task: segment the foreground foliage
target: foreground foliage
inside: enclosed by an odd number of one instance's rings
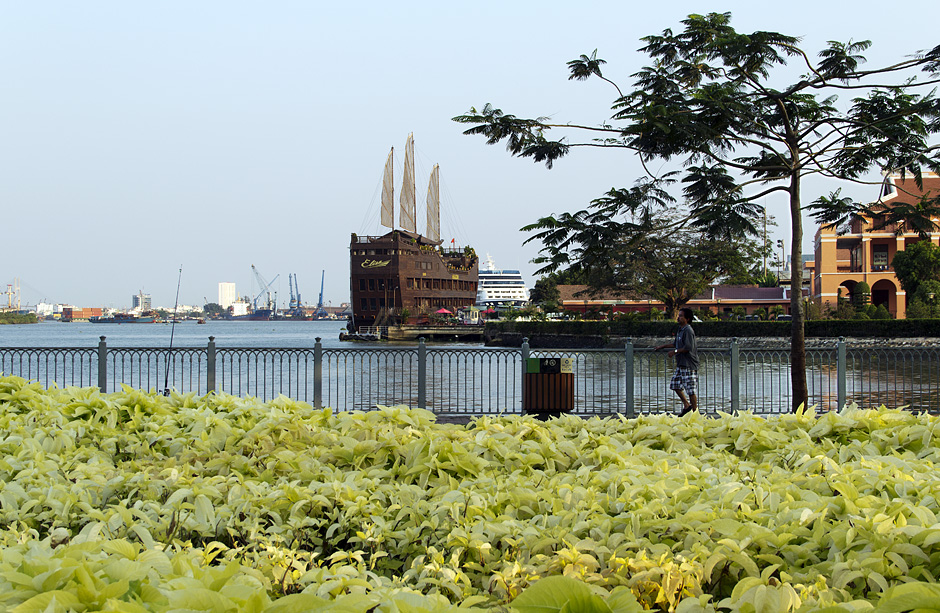
[[[643,417],[632,421],[566,418],[546,423],[518,417],[481,417],[466,428],[436,424],[430,412],[394,407],[367,413],[335,413],[283,398],[267,403],[221,395],[163,397],[134,390],[104,395],[93,389],[46,390],[15,377],[0,377],[0,610],[243,611],[423,611],[496,607],[521,611],[791,611],[842,605],[838,610],[909,610],[939,603],[940,541],[937,419],[888,409],[818,415],[808,412],[765,420],[748,414],[715,418]]]

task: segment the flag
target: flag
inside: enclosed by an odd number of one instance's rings
[[[453,238],[452,237],[451,243],[453,244],[455,243],[455,239]]]

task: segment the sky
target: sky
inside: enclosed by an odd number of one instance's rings
[[[538,248],[519,228],[546,215],[579,210],[612,187],[629,187],[643,172],[632,154],[579,150],[549,169],[467,135],[451,118],[489,103],[511,114],[591,125],[607,121],[615,92],[603,81],[569,82],[566,62],[598,49],[607,76],[627,88],[631,74],[644,65],[640,37],[673,28],[689,13],[731,12],[738,31],[771,30],[804,37],[804,46],[815,54],[829,40],[872,40],[868,64],[880,65],[938,44],[935,2],[913,1],[894,13],[875,3],[793,1],[781,5],[736,1],[663,3],[523,1],[502,3],[388,2],[331,3],[306,1],[20,2],[0,1],[0,211],[0,287],[19,279],[22,304],[50,303],[127,308],[138,291],[151,294],[155,306],[173,306],[178,284],[180,305],[217,301],[219,281],[235,282],[239,294],[253,297],[262,291],[252,272],[253,264],[284,305],[289,298],[288,274],[295,273],[304,303],[317,304],[322,273],[325,305],[349,301],[349,235],[384,233],[378,222],[381,175],[390,148],[395,147],[398,189],[406,137],[414,133],[419,217],[432,165],[441,165],[442,238],[491,256],[499,268],[520,269],[532,285]],[[764,204],[777,221],[768,240],[789,242],[790,226],[785,201],[768,197]],[[838,186],[807,184],[804,201]],[[811,252],[815,226],[805,224],[804,252]],[[843,192],[870,201],[875,192]]]

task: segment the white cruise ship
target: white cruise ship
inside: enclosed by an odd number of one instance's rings
[[[478,288],[476,302],[477,306],[494,307],[501,304],[510,304],[515,307],[524,306],[529,300],[529,291],[519,270],[497,270],[491,257],[487,254],[486,261],[479,267]]]

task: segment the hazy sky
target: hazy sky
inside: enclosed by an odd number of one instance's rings
[[[450,118],[489,102],[511,114],[587,124],[602,123],[609,115],[614,91],[602,81],[568,82],[566,62],[597,48],[607,75],[624,87],[644,62],[638,38],[678,26],[689,12],[731,11],[739,31],[772,30],[805,37],[805,47],[815,53],[829,40],[872,39],[868,62],[874,66],[938,44],[936,2],[907,2],[894,11],[875,3],[798,1],[779,4],[744,2],[508,2],[504,3],[400,2],[329,3],[308,1],[18,2],[0,1],[0,204],[0,284],[20,278],[24,303],[59,302],[85,306],[129,307],[132,293],[151,293],[155,305],[172,306],[182,265],[181,303],[194,304],[217,300],[217,282],[233,281],[242,295],[259,293],[250,265],[274,282],[281,304],[289,298],[287,275],[296,272],[305,303],[316,303],[322,269],[326,271],[325,300],[335,305],[348,299],[349,233],[378,234],[379,183],[390,146],[401,152],[409,131],[415,136],[419,217],[431,166],[441,164],[443,239],[473,245],[481,256],[490,253],[500,268],[520,268],[532,284],[536,249],[518,229],[546,214],[577,210],[612,187],[630,186],[642,171],[629,153],[579,151],[550,170],[468,136]],[[780,223],[770,240],[790,236],[784,201],[765,203]],[[830,187],[810,185],[803,199],[810,200]],[[805,246],[809,251],[815,226],[807,226]]]

